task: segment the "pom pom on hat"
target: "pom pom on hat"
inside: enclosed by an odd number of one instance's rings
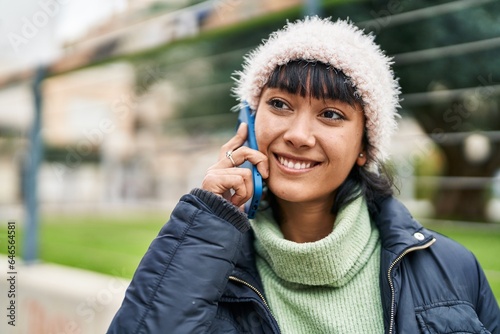
[[[240,103],[247,102],[253,110],[257,108],[262,89],[277,66],[284,65],[294,60],[318,61],[332,66],[341,71],[350,78],[352,83],[363,102],[363,108],[366,120],[365,127],[370,146],[367,153],[368,159],[365,168],[377,172],[377,162],[385,162],[389,156],[390,140],[397,128],[396,118],[398,114],[400,88],[391,68],[392,59],[386,56],[374,41],[374,36],[365,33],[348,21],[340,20],[333,22],[328,19],[321,19],[317,17],[308,17],[293,23],[288,23],[283,29],[272,33],[266,41],[245,56],[242,71],[235,72],[235,78],[236,84],[233,90]]]

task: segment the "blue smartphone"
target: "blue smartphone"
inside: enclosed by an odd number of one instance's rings
[[[262,177],[258,171],[256,167],[246,160],[242,165],[238,167],[248,168],[252,171],[253,187],[253,195],[251,199],[245,203],[245,212],[249,219],[253,219],[257,211],[262,194],[263,188],[263,184]],[[250,108],[246,102],[240,110],[238,120],[238,125],[243,122],[247,123],[248,127],[248,134],[247,139],[243,145],[243,146],[247,146],[253,149],[258,150],[257,142],[255,135],[255,115]]]

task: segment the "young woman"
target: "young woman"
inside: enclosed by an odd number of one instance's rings
[[[500,311],[482,270],[473,255],[460,245],[422,227],[392,195],[391,179],[382,166],[388,155],[391,134],[395,131],[399,94],[399,87],[390,68],[391,60],[383,54],[372,38],[348,22],[308,18],[287,25],[247,56],[234,90],[240,102],[246,101],[256,113],[255,127],[259,151],[242,146],[247,136],[247,125],[242,124],[234,137],[221,148],[218,162],[209,169],[201,186],[182,198],[139,265],[121,306],[109,328],[109,333],[413,333],[500,333]],[[236,167],[247,160],[257,166],[267,185],[266,202],[254,220],[249,221],[240,208],[253,194],[252,178],[248,170]]]

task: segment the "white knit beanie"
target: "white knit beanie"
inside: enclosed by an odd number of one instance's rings
[[[365,126],[370,147],[368,151],[368,160],[364,167],[373,171],[378,171],[377,162],[385,162],[389,155],[390,138],[397,128],[396,116],[399,105],[399,98],[400,88],[391,68],[392,59],[383,54],[379,46],[375,44],[373,35],[365,33],[348,21],[338,20],[334,22],[316,17],[308,17],[293,23],[289,23],[282,29],[271,34],[269,38],[258,47],[245,56],[242,71],[235,72],[236,86],[232,89],[241,105],[245,100],[254,111],[258,105],[262,89],[269,79],[276,67],[295,60],[318,61],[332,66],[341,71],[350,78],[356,89],[356,93],[361,97],[366,120]]]

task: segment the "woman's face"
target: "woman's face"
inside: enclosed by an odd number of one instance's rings
[[[359,156],[363,151],[362,141],[364,126],[364,114],[359,104],[353,106],[337,100],[319,99],[292,94],[280,89],[264,87],[257,110],[255,129],[259,150],[268,156],[269,160],[270,175],[266,182],[269,188],[278,198],[288,202],[302,203],[324,201],[333,202],[335,191],[347,177],[354,164],[362,165],[366,164],[366,154]]]

